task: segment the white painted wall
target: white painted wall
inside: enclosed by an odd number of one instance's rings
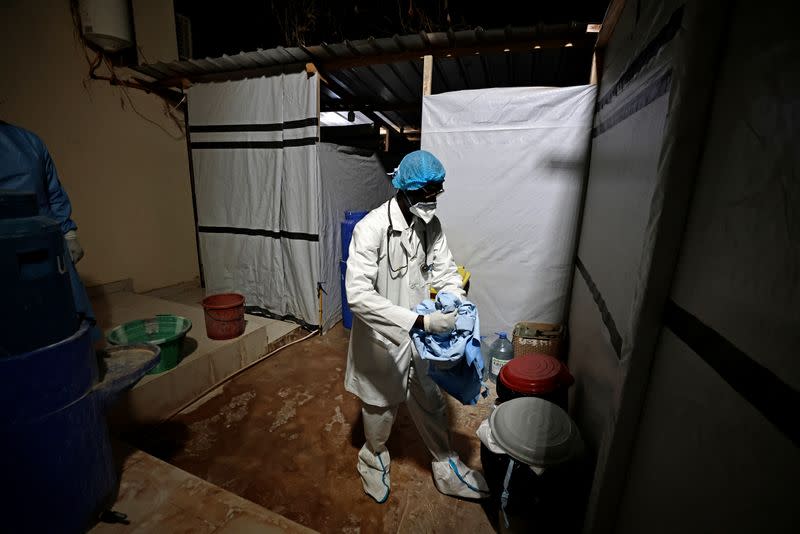
[[[139,61],[141,63],[169,62],[178,60],[178,54],[175,22],[173,0],[132,0],[133,14]]]
[[[169,134],[138,116],[119,88],[113,88],[106,82],[88,80],[88,67],[82,47],[74,37],[69,5],[66,0],[11,0],[0,3],[0,18],[3,22],[0,45],[0,118],[33,131],[43,139],[52,154],[63,184],[73,204],[74,216],[86,254],[78,268],[88,286],[133,277],[135,290],[145,290],[190,280],[198,275],[186,140],[173,138],[178,132],[176,127],[163,113],[162,100],[132,89],[129,93],[136,110],[170,132]],[[160,52],[174,46],[175,35],[158,30],[165,41],[164,46],[151,46]],[[148,34],[140,19],[137,33]]]

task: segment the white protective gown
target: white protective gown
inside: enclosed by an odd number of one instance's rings
[[[345,384],[346,389],[362,399],[362,412],[366,442],[359,452],[357,469],[361,477],[365,493],[381,504],[388,499],[390,491],[390,456],[386,446],[399,404],[405,401],[412,418],[433,458],[432,467],[435,486],[444,494],[473,499],[485,497],[488,489],[482,476],[462,463],[450,445],[449,429],[445,398],[427,373],[427,363],[418,356],[409,335],[418,315],[412,308],[429,297],[430,287],[464,298],[462,283],[439,222],[436,218],[426,225],[418,219],[409,227],[396,201],[393,199],[371,212],[356,225],[350,245],[346,279],[347,296],[354,318],[349,348]]]
[[[345,383],[346,389],[357,396],[366,404],[382,407],[395,406],[406,400],[413,345],[409,334],[418,315],[413,309],[422,301],[430,297],[430,288],[464,297],[462,281],[438,219],[434,218],[427,226],[415,217],[411,227],[407,224],[395,198],[393,198],[366,215],[355,227],[350,245],[346,276],[346,290],[348,302],[354,316],[348,355]],[[427,241],[427,263],[431,268],[425,273],[422,268],[426,263],[424,242]],[[387,239],[391,223],[391,238]]]

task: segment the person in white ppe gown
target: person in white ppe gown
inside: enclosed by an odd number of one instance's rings
[[[487,497],[488,488],[482,475],[466,467],[451,448],[445,399],[438,387],[427,374],[428,363],[420,358],[413,346],[410,333],[415,327],[434,333],[445,333],[455,328],[455,313],[445,314],[437,312],[422,317],[412,310],[430,295],[430,288],[464,297],[462,282],[438,219],[434,215],[437,197],[443,190],[445,171],[438,159],[428,152],[419,150],[405,156],[394,175],[393,184],[399,190],[395,197],[369,213],[355,226],[349,250],[346,275],[346,290],[348,302],[354,316],[348,355],[345,383],[346,389],[361,399],[366,442],[359,452],[357,468],[361,476],[365,492],[378,502],[385,502],[390,492],[390,457],[386,444],[400,403],[406,402],[411,416],[423,440],[433,457],[432,468],[435,485],[444,494],[473,499]]]

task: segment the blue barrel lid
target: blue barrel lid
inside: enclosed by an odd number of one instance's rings
[[[368,211],[353,211],[347,210],[349,211],[345,211],[345,219],[348,220],[359,220],[365,216],[367,215]]]

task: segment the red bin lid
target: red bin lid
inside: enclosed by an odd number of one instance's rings
[[[574,379],[565,365],[553,356],[542,354],[528,354],[512,359],[501,368],[498,378],[505,386],[514,391],[526,394],[547,394],[563,386],[569,387],[573,383]]]

